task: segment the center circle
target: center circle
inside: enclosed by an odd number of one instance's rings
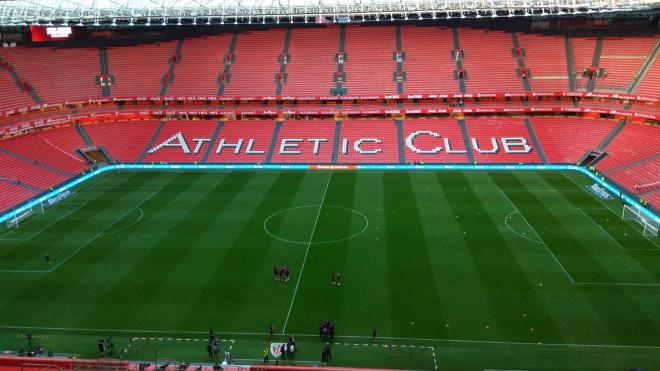
[[[298,244],[327,244],[344,241],[356,237],[365,232],[368,227],[369,222],[366,216],[357,210],[346,207],[334,205],[304,205],[278,211],[270,215],[264,220],[263,229],[271,237],[284,242]],[[329,217],[336,222],[337,228],[320,230],[318,223],[321,217]],[[350,221],[348,225],[343,222],[348,219]],[[318,236],[321,236],[319,241]]]

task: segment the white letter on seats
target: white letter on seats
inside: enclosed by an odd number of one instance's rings
[[[428,150],[423,150],[416,147],[413,142],[418,136],[423,135],[429,135],[435,138],[442,138],[439,134],[429,131],[417,131],[408,135],[405,142],[408,148],[414,152],[420,154],[437,154],[442,150],[442,146],[438,146]]]
[[[239,154],[242,146],[243,140],[242,138],[238,140],[239,141],[235,144],[230,143],[226,143],[226,139],[224,137],[220,142],[217,148],[216,153],[216,154],[220,154],[222,152],[223,148],[229,147],[233,147],[235,148],[234,152],[235,154]]]
[[[482,150],[480,149],[476,138],[471,138],[472,144],[474,149],[478,152],[484,154],[494,154],[498,152],[499,148],[496,138],[492,137],[491,140],[492,145],[492,149],[490,150]]]
[[[178,132],[164,142],[149,150],[147,153],[152,154],[163,148],[168,147],[178,147],[182,148],[183,152],[186,154],[190,154],[190,150],[181,132]]]
[[[382,149],[364,150],[360,147],[364,143],[369,143],[382,144],[381,140],[380,140],[376,138],[361,138],[354,142],[354,148],[355,152],[362,154],[373,155],[378,154],[382,152]]]
[[[302,153],[298,150],[287,150],[287,148],[298,148],[299,144],[297,143],[303,142],[303,139],[282,139],[281,145],[280,148],[280,154],[298,154]]]
[[[449,138],[444,138],[444,142],[446,151],[446,153],[451,154],[463,154],[467,153],[467,150],[453,150],[450,145]]]
[[[314,155],[318,155],[320,151],[320,144],[323,142],[327,142],[327,139],[317,138],[312,138],[307,140],[310,142],[312,142],[314,143],[313,152]]]
[[[532,147],[528,145],[528,143],[526,139],[522,137],[503,137],[501,139],[505,152],[510,153],[531,153]],[[513,149],[510,147],[523,147],[518,149]]]
[[[193,153],[196,154],[198,154],[201,149],[201,148],[205,142],[209,142],[211,140],[209,139],[205,139],[201,138],[203,139],[193,139],[193,141],[195,141],[197,143]]]
[[[248,144],[246,150],[246,154],[265,154],[265,151],[263,151],[253,150],[254,141],[256,141],[253,139],[249,139]]]

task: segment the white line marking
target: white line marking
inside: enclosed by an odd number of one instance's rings
[[[136,208],[140,206],[152,198],[164,188],[160,187],[157,191],[152,193],[149,197],[146,198],[137,205],[129,210],[117,219],[110,224],[100,232],[92,238],[86,242],[74,252],[65,258],[56,265],[50,270],[47,272],[52,272],[54,271],[87,246],[92,242],[103,235],[105,232],[125,217]]]
[[[310,244],[330,244],[343,241],[357,237],[366,231],[369,225],[369,221],[367,217],[361,212],[357,210],[350,208],[342,206],[334,205],[325,205],[326,208],[336,208],[348,210],[354,213],[358,214],[364,219],[365,223],[363,229],[349,236],[342,238],[334,240],[328,241],[321,241],[313,242]],[[264,220],[263,227],[264,231],[271,237],[278,240],[289,243],[298,244],[309,244],[309,241],[298,241],[290,240],[279,237],[271,232],[267,227],[267,224],[270,219],[275,216],[288,211],[305,208],[320,207],[322,205],[305,205],[301,206],[293,207],[287,209],[281,210],[272,214]]]
[[[502,189],[501,192],[508,201],[520,215],[525,222],[536,235],[541,243],[559,266],[572,283],[575,284],[575,281],[552,251],[545,242],[536,231],[533,227],[527,220],[517,207],[510,199]]]
[[[517,211],[512,211],[512,212],[506,215],[504,219],[504,223],[507,228],[513,233],[517,235],[522,238],[526,239],[532,242],[539,244],[543,244],[543,242],[536,240],[530,238],[525,235],[520,233],[515,230],[509,225],[507,220],[509,219],[511,215],[516,214],[521,214]]]
[[[142,219],[144,215],[144,211],[139,207],[137,207],[132,210],[137,210],[141,213],[140,214],[139,218],[130,224],[121,228],[117,230],[106,233],[103,235],[106,236],[111,235],[125,230],[135,225],[142,220]]]
[[[391,337],[378,336],[381,339],[403,341],[434,342],[467,343],[505,345],[538,346],[579,347],[625,348],[660,349],[660,345],[628,345],[606,344],[587,344],[565,343],[550,343],[522,342],[500,341],[451,339],[429,338]],[[148,330],[126,329],[104,329],[82,328],[48,327],[22,326],[0,325],[0,329],[17,330],[28,330],[79,332],[130,333],[141,333],[178,334],[182,335],[187,334],[208,334],[208,331],[189,331],[167,330]],[[257,335],[267,337],[268,333],[242,332],[215,332],[219,335],[236,336],[253,336]],[[337,339],[371,339],[371,336],[356,336],[345,335],[341,336],[336,336]],[[318,338],[319,334],[296,334],[295,337],[301,337]]]
[[[648,249],[641,249],[637,248],[631,249],[625,248],[612,236],[599,224],[585,212],[582,208],[578,207],[577,210],[581,213],[595,225],[611,240],[622,250],[627,251],[656,251],[658,250]],[[601,210],[603,209],[599,209],[597,210]]]
[[[584,192],[588,194],[600,203],[605,206],[605,208],[609,210],[617,218],[621,219],[621,216],[610,207],[601,199],[597,197],[591,192]],[[560,173],[569,180],[580,187],[583,187],[573,179],[567,175],[562,171]],[[628,220],[622,219],[625,223],[632,227],[634,230],[639,231],[638,226],[634,225]],[[647,236],[642,235],[645,238],[658,248],[660,247],[656,242]]]
[[[37,232],[26,238],[0,238],[0,241],[28,241],[37,236],[58,222],[67,217],[87,204],[85,203],[66,203],[69,205],[79,205],[78,207],[70,211],[54,221],[49,224]],[[11,230],[14,231],[16,230]]]
[[[309,239],[303,261],[301,268],[299,272],[293,296],[291,300],[289,308],[282,331],[282,335],[284,335],[287,327],[289,318],[294,304],[299,286],[303,273],[308,255],[310,249],[320,215],[327,192],[332,176],[333,172],[330,172],[322,198],[319,207],[311,233]]]

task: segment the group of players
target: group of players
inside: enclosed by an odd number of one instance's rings
[[[335,326],[333,322],[329,320],[325,320],[320,323],[319,330],[319,335],[321,339],[327,342],[330,341],[330,342],[334,340],[335,330]]]
[[[289,281],[289,274],[290,272],[288,266],[278,267],[280,266],[276,265],[273,268],[273,274],[275,281],[280,282],[284,282]]]

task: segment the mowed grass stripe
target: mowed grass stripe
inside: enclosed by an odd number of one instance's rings
[[[387,264],[387,252],[385,248],[385,231],[384,186],[382,173],[361,172],[354,175],[355,178],[349,177],[345,186],[339,181],[344,178],[336,175],[334,186],[352,195],[344,202],[348,204],[352,203],[352,208],[364,214],[368,220],[368,227],[363,234],[347,241],[345,260],[345,268],[333,264],[332,270],[341,270],[344,275],[344,283],[342,287],[331,286],[327,268],[320,273],[319,280],[323,286],[341,293],[341,304],[338,310],[339,314],[336,318],[338,334],[370,336],[370,328],[375,327],[379,336],[386,336],[394,333],[393,325],[396,321],[392,316],[392,309],[397,305],[406,305],[392,301],[389,285],[389,280],[398,280],[398,275],[392,275]],[[358,220],[358,214],[353,214],[353,221]],[[334,249],[333,245],[327,245],[326,250]],[[332,223],[328,227],[333,228]]]
[[[272,261],[267,261],[266,257],[271,247],[272,239],[263,231],[263,221],[274,210],[286,209],[290,207],[301,184],[308,175],[301,173],[276,173],[259,176],[263,186],[261,194],[254,194],[253,200],[241,211],[246,222],[241,226],[236,226],[239,232],[237,237],[224,246],[223,258],[218,263],[207,282],[203,283],[203,290],[187,316],[188,320],[198,317],[198,328],[207,328],[200,319],[211,320],[217,331],[229,331],[264,332],[268,326],[267,321],[282,318],[285,306],[290,300],[288,287],[275,287],[272,279]],[[262,296],[260,305],[244,304],[252,291],[264,289],[268,296]],[[266,283],[273,285],[269,291],[264,287]]]
[[[440,309],[442,314],[438,321],[444,323],[447,338],[458,339],[472,339],[483,338],[484,327],[476,323],[474,319],[493,324],[493,329],[498,321],[497,317],[479,280],[477,269],[471,257],[465,239],[461,237],[464,231],[459,224],[447,197],[448,189],[462,187],[453,182],[450,176],[439,177],[431,173],[414,174],[413,188],[426,243],[429,248],[429,255],[434,278],[439,291]],[[471,210],[474,214],[486,212],[482,207]],[[430,331],[428,336],[435,336]]]
[[[344,298],[349,301],[354,298],[352,294],[359,280],[359,271],[347,265],[347,255],[351,241],[347,240],[330,243],[318,243],[338,240],[353,233],[353,218],[359,216],[351,214],[353,203],[357,173],[332,173],[332,179],[328,179],[329,174],[324,175],[329,182],[322,209],[312,208],[309,217],[311,223],[307,237],[312,237],[305,268],[287,327],[287,333],[317,333],[320,321],[329,319],[337,323],[337,334],[347,330],[338,324],[344,322],[341,313],[342,308],[348,306]],[[344,283],[342,287],[331,285],[331,272],[342,272]],[[325,185],[318,190],[318,201],[321,200]],[[315,229],[313,229],[317,211],[319,214]],[[315,233],[311,236],[312,229]]]
[[[137,245],[126,235],[127,241],[132,241],[123,248],[139,250],[133,255],[124,257],[125,266],[116,270],[117,276],[112,278],[113,289],[103,294],[87,314],[79,320],[78,327],[87,327],[98,326],[98,319],[102,313],[106,313],[104,320],[113,327],[122,328],[133,328],[137,326],[157,327],[164,322],[169,325],[173,325],[168,319],[178,317],[179,306],[171,306],[173,293],[180,298],[185,297],[187,291],[181,290],[182,286],[168,287],[169,295],[163,296],[161,289],[183,260],[192,250],[192,246],[200,231],[204,230],[211,216],[208,210],[223,194],[229,183],[234,185],[233,191],[239,192],[251,174],[245,174],[243,178],[222,177],[220,181],[208,186],[205,192],[188,192],[196,183],[209,178],[210,174],[192,175],[190,179],[186,179],[186,174],[180,175],[181,183],[174,181],[174,185],[178,188],[176,194],[164,193],[147,213],[149,217],[142,226],[151,236],[150,240]],[[171,208],[174,203],[184,198],[185,208]],[[179,280],[185,279],[185,275],[177,275]],[[163,316],[167,309],[171,316]]]
[[[542,301],[536,293],[536,282],[531,283],[509,245],[516,243],[504,237],[501,233],[507,233],[507,237],[511,237],[508,230],[501,230],[496,226],[502,224],[505,213],[501,199],[493,199],[495,192],[482,192],[490,188],[488,174],[456,174],[455,181],[459,190],[462,185],[463,190],[449,195],[450,205],[458,216],[457,221],[466,233],[463,235],[475,264],[479,272],[479,277],[498,319],[497,324],[480,323],[484,328],[483,336],[490,340],[519,341],[537,342],[560,338],[560,334],[552,319],[546,312]],[[517,303],[516,307],[524,310],[507,310],[512,303]],[[527,322],[522,315],[527,312],[533,316]],[[483,207],[485,211],[475,215],[475,211]],[[534,325],[529,324],[533,321]]]
[[[439,291],[433,276],[428,248],[425,241],[423,228],[413,191],[411,174],[395,173],[387,173],[383,175],[385,200],[384,209],[388,212],[385,216],[385,229],[387,259],[389,270],[392,276],[389,281],[390,295],[393,305],[391,311],[393,331],[404,336],[414,337],[419,334],[418,327],[442,336],[446,335],[446,328],[442,324],[440,301],[438,297]],[[409,304],[413,302],[417,304],[413,306]]]
[[[100,325],[117,327],[137,309],[145,297],[132,295],[139,294],[133,285],[146,278],[136,278],[134,282],[126,283],[125,276],[140,260],[148,250],[149,246],[138,238],[154,219],[158,219],[160,210],[167,207],[170,193],[166,190],[174,179],[148,176],[149,182],[134,183],[140,179],[140,174],[123,173],[113,178],[113,181],[124,178],[128,180],[128,184],[112,188],[117,195],[141,187],[151,187],[156,184],[161,185],[156,189],[142,189],[146,192],[156,192],[155,196],[139,207],[145,211],[141,220],[131,228],[121,232],[101,236],[82,252],[77,260],[66,263],[67,272],[80,272],[77,277],[71,277],[77,284],[69,286],[69,290],[63,290],[60,298],[51,309],[64,308],[71,314],[65,318],[69,320],[60,326],[83,328],[88,325]],[[96,300],[85,300],[80,303],[80,298],[93,298]],[[105,182],[104,187],[113,187]]]
[[[557,192],[563,197],[562,202],[574,206],[578,213],[576,219],[581,216],[585,218],[583,225],[593,226],[592,238],[596,240],[593,245],[598,247],[598,254],[601,256],[610,255],[611,267],[621,270],[623,276],[628,275],[627,280],[632,283],[651,283],[660,284],[660,249],[655,248],[651,240],[644,238],[643,234],[604,207],[595,199],[586,194],[587,190],[583,192],[566,192],[561,190]],[[543,178],[551,185],[552,179],[546,174]],[[555,174],[555,178],[566,179],[563,177],[559,177]]]
[[[44,319],[48,319],[49,323],[60,318],[70,318],[66,312],[60,311],[47,311],[48,305],[57,301],[63,290],[75,286],[84,272],[93,267],[81,266],[76,269],[70,269],[76,259],[72,259],[59,269],[51,273],[34,275],[25,275],[19,281],[23,284],[17,285],[15,280],[6,280],[15,284],[3,290],[3,302],[0,311],[14,323],[18,323],[22,325],[37,325],[42,324]],[[82,193],[75,198],[76,201],[86,200],[87,204],[84,209],[76,213],[62,222],[58,227],[64,228],[72,233],[73,238],[67,238],[67,233],[44,233],[37,242],[29,241],[37,246],[35,253],[43,263],[43,248],[48,247],[54,264],[69,255],[59,254],[56,249],[60,246],[67,250],[63,253],[75,251],[82,243],[92,238],[107,225],[93,221],[94,215],[103,213],[103,220],[109,218],[111,214],[118,218],[125,210],[117,208],[106,208],[113,192],[110,188],[101,191]],[[144,190],[135,190],[136,194],[130,191],[121,193],[114,199],[125,208],[136,204],[139,200],[138,194],[143,197]],[[27,248],[24,252],[27,260],[33,260],[32,251]],[[132,178],[125,178],[125,182],[130,182]],[[149,178],[144,176],[143,181],[147,182]],[[124,199],[133,200],[127,204]],[[44,286],[50,289],[44,290]],[[49,231],[58,231],[53,229]]]
[[[624,288],[616,285],[598,286],[585,286],[577,286],[599,315],[602,322],[616,338],[618,344],[627,345],[656,344],[657,340],[651,334],[658,334],[658,324],[647,316],[635,303],[628,298]],[[540,200],[531,192],[513,192],[514,200],[520,209],[534,226],[542,225],[536,229],[544,240],[555,252],[563,264],[579,271],[580,267],[576,257],[570,249],[579,250],[579,262],[583,264],[589,264],[601,270],[602,279],[605,279],[607,283],[613,283],[611,277],[593,260],[593,256],[581,245],[584,241],[578,241],[572,234],[565,224],[574,222],[569,219],[557,216]],[[505,180],[500,179],[504,175],[499,173],[492,176],[498,184],[512,182],[517,183],[517,188],[522,188],[523,184],[516,177],[510,177]],[[555,225],[560,231],[549,232],[543,225]],[[560,240],[556,239],[556,235],[565,236]],[[545,219],[545,223],[539,219]],[[557,245],[563,248],[557,249]],[[577,273],[574,277],[580,277]],[[555,208],[559,210],[559,205]],[[581,282],[576,278],[576,282]]]

